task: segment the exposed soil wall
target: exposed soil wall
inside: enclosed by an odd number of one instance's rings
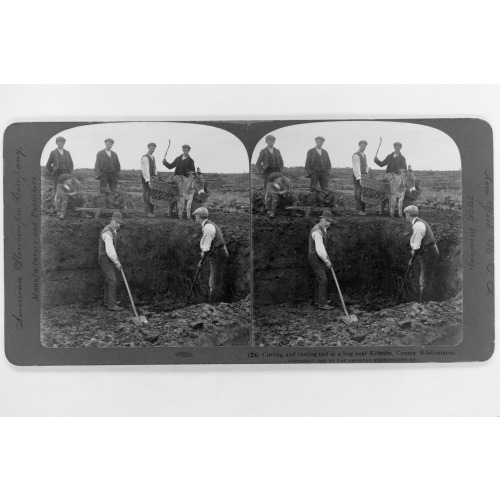
[[[409,241],[412,227],[404,220],[385,217],[369,216],[365,217],[338,217],[328,232],[327,248],[342,290],[358,294],[371,291],[381,291],[394,296],[401,286],[410,256]],[[258,306],[292,301],[299,302],[312,298],[314,291],[314,278],[307,261],[309,232],[318,219],[300,219],[282,218],[272,219],[254,215],[253,220],[254,301]],[[430,223],[438,242],[440,256],[434,280],[434,300],[445,300],[454,296],[462,290],[462,241],[461,216],[456,214],[422,215]],[[408,285],[408,300],[418,297],[419,262],[412,272],[412,281]],[[333,288],[332,294],[337,295]]]
[[[199,242],[201,237],[201,226],[192,221],[161,218],[154,219],[128,218],[120,230],[117,251],[132,292],[140,300],[147,300],[168,293],[178,297],[186,296],[193,279],[200,256]],[[102,295],[103,277],[97,261],[98,238],[101,230],[108,223],[108,219],[90,220],[61,220],[49,216],[42,221],[42,255],[43,269],[42,296],[46,307],[78,302],[93,301]],[[226,301],[231,302],[245,298],[250,292],[249,272],[250,268],[249,217],[244,214],[214,214],[213,220],[222,228],[230,256],[224,279],[223,289]],[[193,293],[192,303],[203,302],[208,298],[208,283],[209,265],[206,261]],[[119,295],[128,303],[125,288],[122,284],[119,288]]]

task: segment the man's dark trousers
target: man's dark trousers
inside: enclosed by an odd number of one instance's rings
[[[355,203],[356,212],[365,211],[366,204],[362,200],[362,188],[360,180],[356,180],[356,177],[353,175],[353,176]]]
[[[329,185],[329,173],[326,171],[312,171],[310,177],[310,191],[315,192],[318,182],[322,190],[327,190]]]
[[[148,183],[142,178],[143,199],[144,205],[144,209],[146,214],[153,214],[154,212],[154,206],[151,202],[151,190]]]
[[[104,291],[104,302],[107,306],[112,308],[117,306],[117,286],[116,267],[110,259],[105,255],[99,254],[98,261],[103,272],[105,276]]]
[[[315,282],[315,302],[319,307],[327,305],[327,290],[328,280],[327,271],[328,269],[323,261],[319,258],[317,254],[313,253],[308,253],[308,260],[310,265],[313,270],[316,279]]]
[[[436,245],[434,244],[429,246],[420,252],[420,264],[421,268],[420,277],[420,301],[426,301],[431,300],[433,293],[432,285],[433,281],[434,271],[439,258],[439,251]]]
[[[229,256],[227,248],[224,246],[213,250],[208,254],[208,258],[210,266],[209,289],[210,289],[209,302],[214,303],[220,302],[222,295],[222,285],[224,272]]]
[[[105,192],[105,190],[108,186],[109,184],[109,188],[113,191],[117,191],[118,183],[118,177],[116,173],[108,172],[103,172],[100,176],[100,190],[101,192]]]

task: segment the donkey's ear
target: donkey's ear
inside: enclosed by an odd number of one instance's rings
[[[197,171],[198,172],[196,173],[201,174],[200,168],[198,166]]]
[[[411,165],[408,165],[408,170],[411,171],[412,171],[412,169]]]

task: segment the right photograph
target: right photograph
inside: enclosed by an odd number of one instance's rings
[[[251,168],[252,198],[253,328],[252,342],[255,347],[396,346],[438,346],[456,345],[462,341],[463,288],[462,169],[459,148],[448,135],[433,127],[404,122],[378,121],[335,121],[283,126],[262,137],[252,155]]]

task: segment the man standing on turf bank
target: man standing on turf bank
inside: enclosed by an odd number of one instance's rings
[[[201,223],[203,235],[200,243],[201,255],[202,260],[207,255],[210,265],[209,291],[209,303],[217,303],[221,301],[222,291],[222,285],[224,272],[229,256],[222,233],[219,227],[208,219],[208,210],[204,207],[200,207],[194,211],[196,222]]]
[[[365,211],[365,203],[362,196],[363,179],[368,175],[368,168],[366,156],[364,152],[367,145],[367,140],[362,140],[358,143],[359,149],[352,157],[353,178],[355,201],[355,207],[357,214],[363,216],[367,215]]]
[[[413,231],[410,243],[412,251],[412,259],[418,254],[420,258],[421,271],[420,276],[420,302],[428,301],[432,295],[432,286],[434,270],[439,258],[439,251],[436,244],[436,239],[428,223],[418,217],[418,207],[411,205],[404,209],[406,219],[411,222]]]
[[[322,148],[325,138],[321,136],[315,137],[316,147],[308,150],[305,165],[306,177],[310,178],[310,191],[313,192],[317,190],[318,182],[321,190],[328,190],[331,169],[332,165],[327,151]]]
[[[108,137],[105,141],[105,148],[97,153],[95,167],[96,177],[100,182],[100,193],[105,192],[108,187],[111,191],[116,192],[118,185],[118,178],[121,168],[117,154],[111,150],[114,144],[114,140]]]
[[[260,151],[256,164],[258,168],[262,169],[264,186],[264,194],[266,192],[269,176],[276,172],[280,172],[283,170],[284,164],[282,156],[279,150],[274,147],[276,139],[273,135],[268,135],[265,140],[268,146]]]
[[[123,221],[122,213],[118,212],[113,212],[110,224],[104,227],[100,234],[98,248],[98,262],[105,276],[104,291],[104,303],[110,311],[122,311],[124,308],[117,306],[117,283],[116,270],[120,270],[122,267],[118,259],[115,248],[118,238],[117,230],[118,231]]]
[[[142,182],[144,209],[147,216],[152,218],[155,217],[154,212],[154,206],[151,202],[151,192],[150,185],[151,179],[156,179],[157,173],[155,159],[153,155],[156,148],[156,143],[148,143],[148,153],[144,155],[141,159]]]
[[[54,201],[56,198],[58,181],[61,174],[70,174],[73,170],[73,161],[70,153],[64,147],[66,140],[64,137],[60,136],[56,138],[57,148],[51,152],[46,167],[47,171],[53,176],[53,189]]]
[[[333,220],[332,212],[324,210],[322,214],[320,222],[313,227],[310,233],[309,240],[309,247],[308,260],[310,265],[313,270],[315,277],[315,304],[317,304],[319,309],[326,310],[330,310],[335,309],[327,303],[327,290],[328,280],[327,273],[332,267],[326,249],[326,239],[327,231],[330,227]]]

